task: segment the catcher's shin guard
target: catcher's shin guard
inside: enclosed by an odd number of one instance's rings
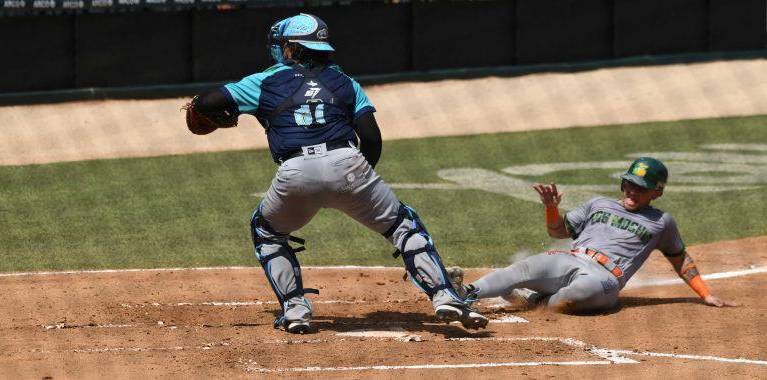
[[[319,294],[318,289],[304,288],[299,264],[296,253],[304,250],[304,247],[292,248],[287,241],[291,241],[303,245],[305,240],[288,235],[281,234],[275,231],[261,213],[262,206],[260,205],[251,218],[251,230],[256,256],[259,260],[270,284],[281,305],[282,313],[274,322],[274,328],[286,327],[290,322],[286,317],[286,312],[290,305],[289,301],[295,297],[303,297],[305,293]],[[304,305],[311,312],[311,305],[307,299]],[[273,261],[280,258],[284,260]]]
[[[449,276],[441,260],[430,235],[417,213],[410,207],[401,202],[397,219],[389,230],[384,233],[384,237],[391,238],[400,228],[405,229],[404,235],[395,246],[397,250],[392,254],[395,258],[402,255],[406,270],[412,282],[426,293],[431,300],[438,291],[443,290],[458,304],[467,305],[472,295],[465,297],[458,293],[449,280]],[[432,264],[433,269],[420,267],[421,273],[415,259],[420,255],[426,255],[426,259]],[[414,239],[424,242],[420,246],[407,249],[408,242]],[[423,273],[430,277],[425,280]]]

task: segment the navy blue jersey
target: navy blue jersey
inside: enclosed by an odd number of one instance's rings
[[[264,71],[248,76],[236,83],[227,84],[223,87],[237,106],[239,112],[254,115],[266,130],[269,146],[273,157],[276,162],[282,157],[302,147],[337,140],[346,139],[356,141],[353,125],[354,120],[361,115],[375,110],[359,84],[355,80],[344,74],[338,66],[332,65],[311,71],[297,64],[277,64]]]

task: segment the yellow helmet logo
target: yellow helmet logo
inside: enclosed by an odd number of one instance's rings
[[[647,171],[648,165],[640,162],[636,165],[632,171],[633,174],[636,175],[640,177],[644,177],[646,175]]]

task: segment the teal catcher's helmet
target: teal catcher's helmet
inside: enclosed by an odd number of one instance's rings
[[[652,157],[640,157],[633,162],[625,173],[621,175],[621,179],[632,183],[643,188],[662,191],[668,179],[668,170],[662,162]]]
[[[301,13],[301,14],[281,20],[272,25],[267,36],[267,45],[271,56],[277,63],[283,63],[282,43],[286,41],[297,43],[310,50],[333,52],[334,48],[328,42],[329,37],[328,28],[325,22],[319,18],[311,14]]]

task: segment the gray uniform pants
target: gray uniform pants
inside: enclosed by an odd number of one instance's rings
[[[620,286],[616,277],[598,263],[585,255],[579,254],[575,255],[565,252],[552,251],[531,256],[508,267],[491,272],[472,284],[479,289],[478,298],[488,298],[509,295],[514,289],[525,288],[535,291],[544,296],[550,296],[547,305],[558,310],[576,312],[604,309],[614,307],[617,302]]]
[[[276,291],[284,295],[296,289],[296,279],[300,277],[300,268],[294,267],[284,255],[287,248],[279,243],[286,243],[288,234],[306,225],[321,208],[332,208],[340,210],[375,232],[382,234],[392,228],[398,217],[400,202],[390,188],[372,168],[358,149],[350,147],[332,150],[320,155],[301,156],[287,160],[281,164],[261,205],[261,213],[274,231],[261,230],[257,231],[269,242],[262,245],[259,253],[262,260],[271,255],[277,255],[268,262],[267,275]],[[416,234],[409,238],[403,248],[402,243],[410,228],[408,220],[403,220],[388,239],[400,251],[420,249],[428,243],[423,236]],[[426,253],[420,253],[415,258],[415,265],[421,277],[432,287],[445,282],[442,273]],[[287,299],[284,316],[288,320],[309,320],[311,316],[311,305],[302,295]],[[456,301],[444,290],[438,290],[432,299],[434,307]]]

